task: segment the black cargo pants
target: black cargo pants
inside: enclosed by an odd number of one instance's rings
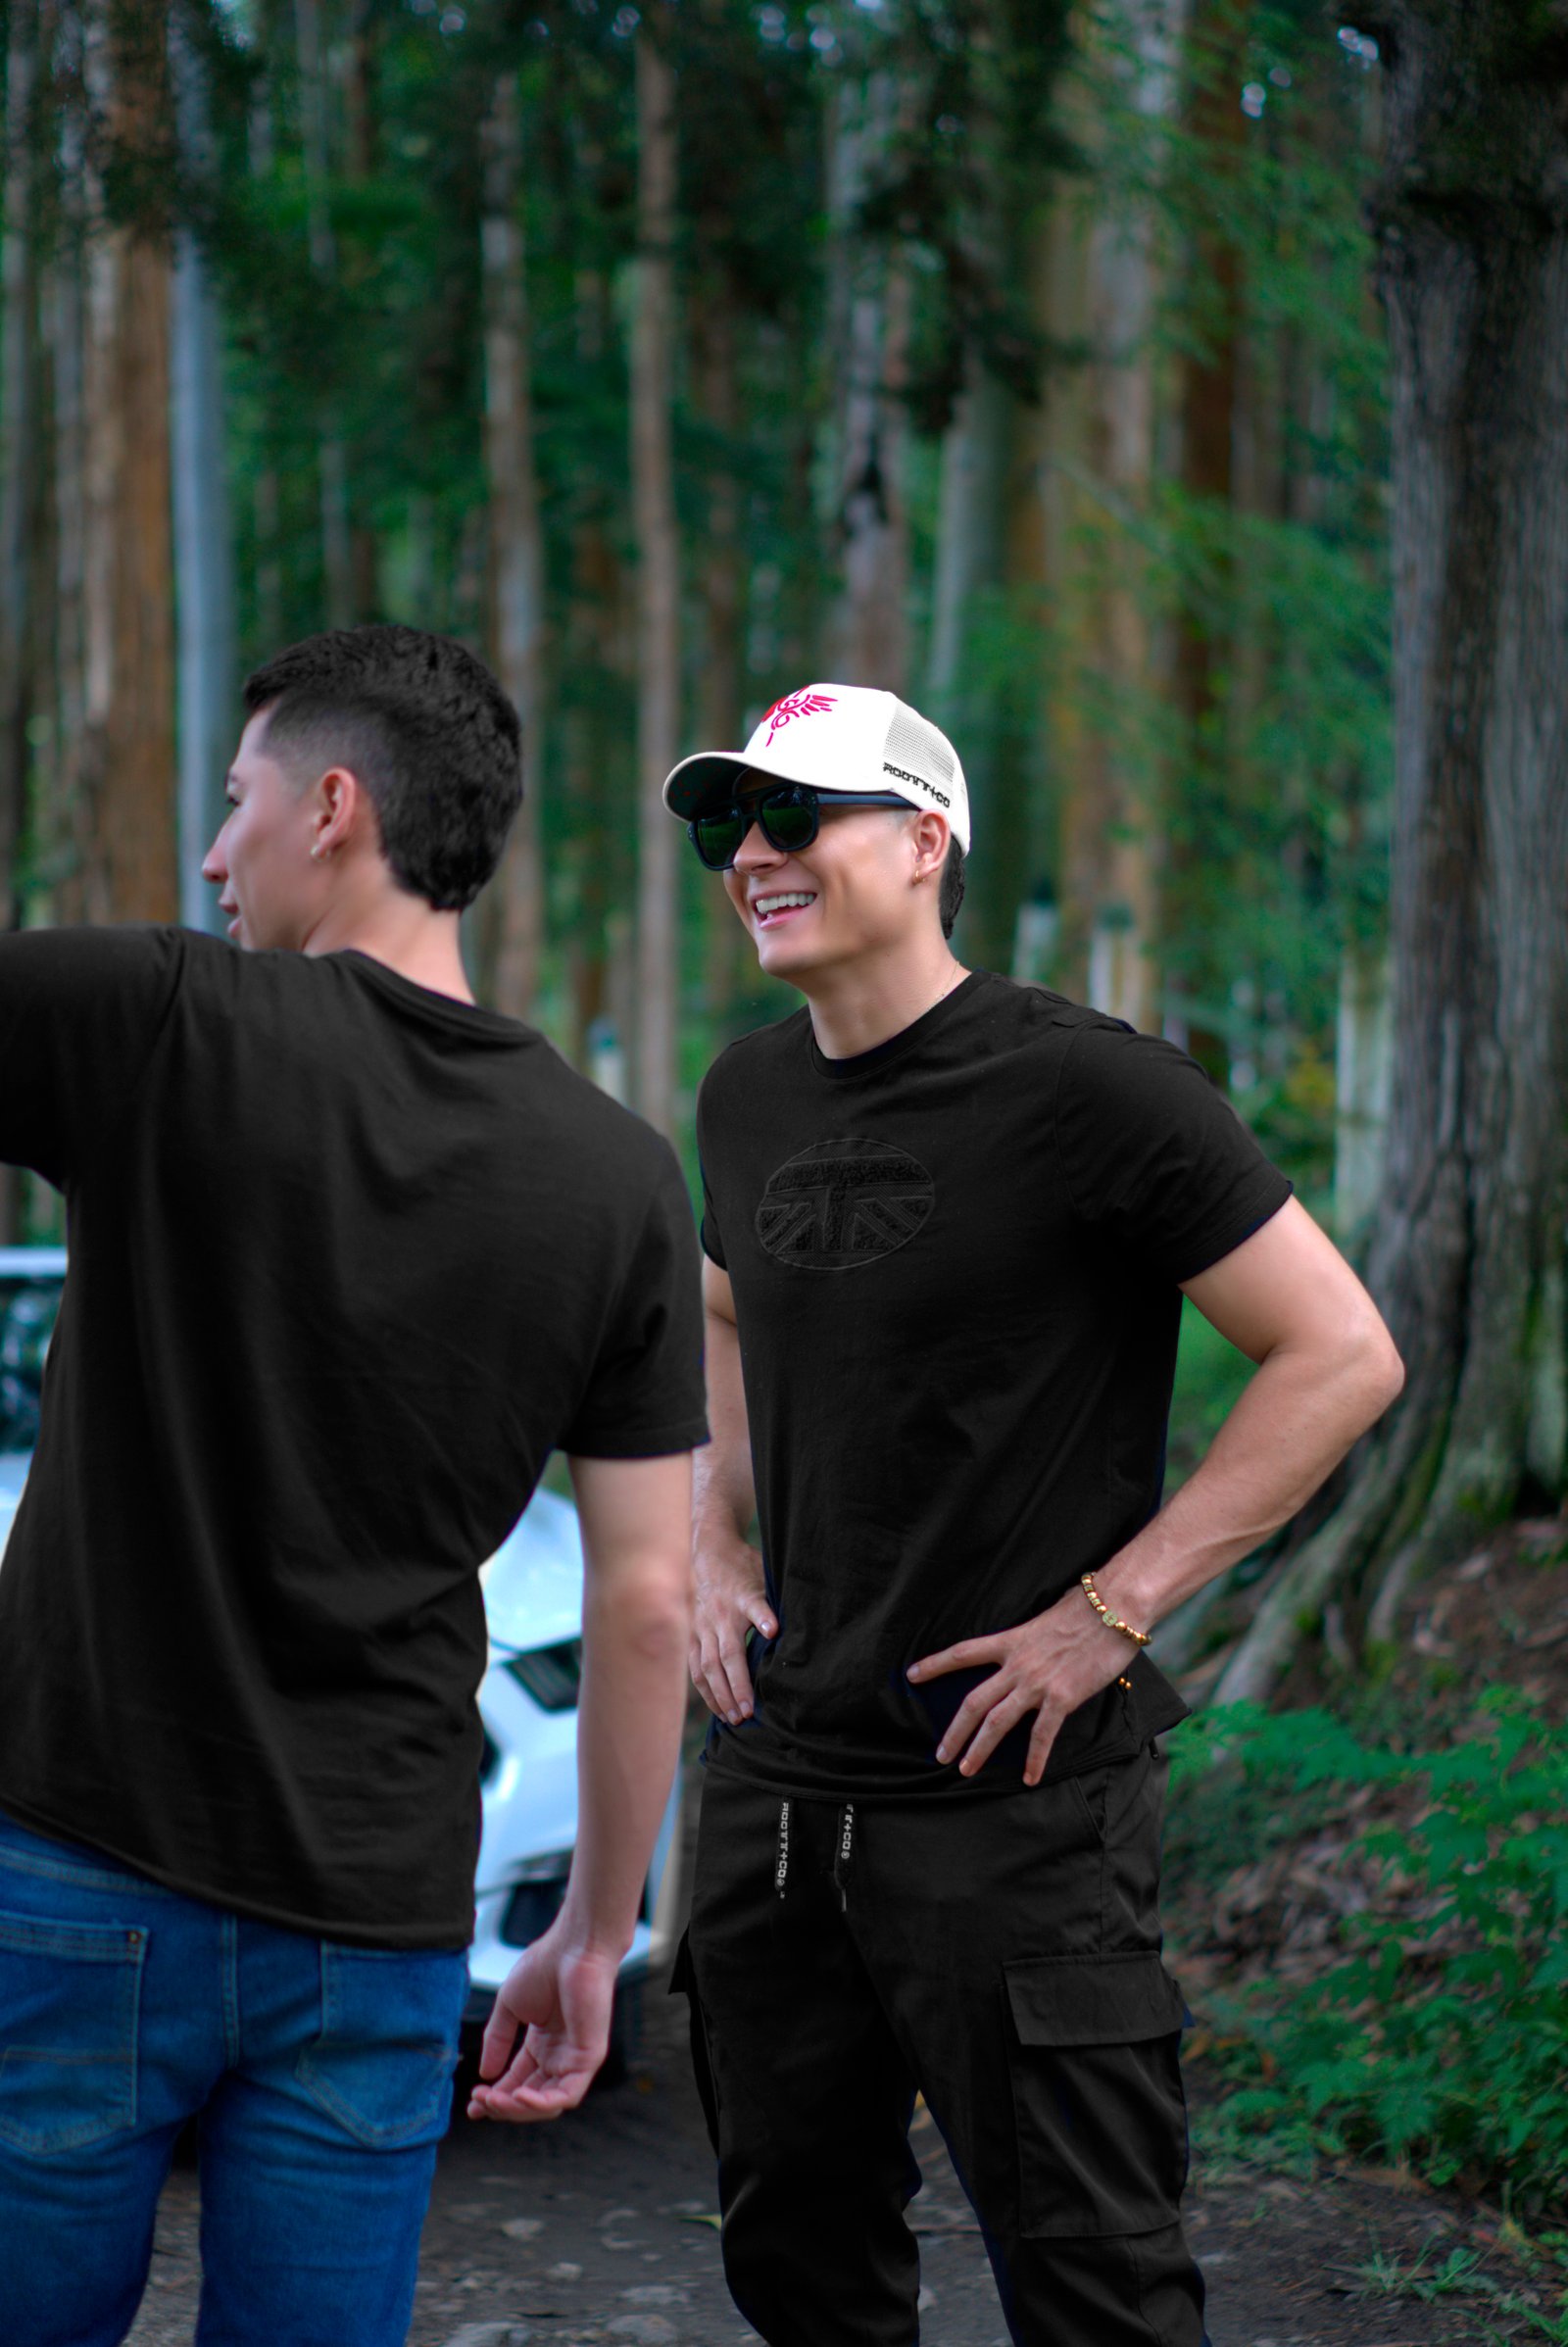
[[[923,2093],[980,2223],[1011,2338],[1021,2347],[1201,2347],[1203,2290],[1177,2216],[1188,2162],[1185,2108],[1177,2058],[1183,2000],[1161,1962],[1157,1895],[1164,1763],[1152,1748],[1127,1761],[1031,1790],[915,1808],[780,1798],[713,1770],[705,1785],[691,1923],[671,1984],[691,1997],[694,2059],[718,2160],[724,2271],[737,2307],[770,2347],[909,2347],[917,2338],[918,2249],[902,2214],[921,2183],[907,2137],[917,2086]]]

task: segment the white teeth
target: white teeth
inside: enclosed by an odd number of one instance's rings
[[[811,894],[798,892],[760,897],[756,902],[755,908],[760,918],[783,908],[808,905],[815,900]]]

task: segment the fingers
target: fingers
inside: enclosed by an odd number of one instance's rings
[[[1002,1661],[1004,1650],[1002,1638],[993,1637],[961,1641],[922,1659],[909,1666],[907,1674],[910,1680],[926,1680],[957,1669]]]
[[[939,1762],[944,1763],[961,1754],[982,1722],[1007,1689],[1007,1685],[999,1673],[969,1691],[946,1731],[935,1754]]]
[[[692,1646],[690,1668],[694,1685],[710,1711],[733,1726],[752,1715],[754,1700],[744,1642],[745,1626],[753,1619],[749,1606],[716,1616],[709,1615],[702,1619]]]
[[[1036,1726],[1031,1736],[1023,1775],[1025,1785],[1032,1787],[1040,1783],[1055,1739],[1057,1723],[1042,1709],[1037,1717]]]
[[[765,1599],[760,1596],[747,1601],[746,1609],[749,1619],[764,1638],[771,1639],[778,1635],[777,1622]]]
[[[959,1763],[959,1774],[971,1778],[983,1767],[997,1746],[1032,1706],[1026,1696],[1014,1689],[996,1702],[987,1714]]]
[[[506,2069],[521,2024],[519,2017],[508,2006],[504,1989],[499,1991],[484,2030],[479,2067],[481,2080],[496,2080]]]

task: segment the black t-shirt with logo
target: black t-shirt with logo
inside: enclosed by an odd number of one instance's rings
[[[1195,1061],[1176,1049],[1047,992],[976,972],[912,1026],[875,1050],[842,1060],[820,1054],[806,1010],[729,1047],[708,1074],[698,1106],[707,1250],[733,1282],[768,1588],[780,1633],[753,1645],[758,1709],[739,1731],[715,1725],[709,1759],[790,1791],[917,1798],[1017,1788],[1032,1716],[972,1780],[934,1760],[939,1734],[982,1670],[910,1687],[906,1666],[936,1649],[1028,1620],[1117,1552],[1159,1506],[1183,1282],[1218,1261],[1284,1204],[1291,1189]],[[1115,1684],[1070,1716],[1047,1771],[1065,1776],[1127,1752],[1184,1716],[1182,1700],[1142,1653]]]
[[[391,1947],[465,1946],[471,1932],[486,1628],[477,1570],[522,1511],[552,1447],[602,1458],[677,1452],[704,1441],[697,1245],[681,1173],[664,1142],[576,1075],[532,1029],[429,992],[361,954],[246,953],[189,931],[33,932],[0,940],[0,1159],[33,1168],[66,1193],[71,1262],[45,1379],[39,1445],[0,1574],[0,1806],[24,1826],[94,1845],[193,1896],[327,1936]]]

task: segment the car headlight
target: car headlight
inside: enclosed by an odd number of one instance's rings
[[[555,1714],[577,1707],[581,1675],[582,1649],[581,1638],[572,1639],[512,1655],[506,1658],[503,1667],[541,1709]]]

